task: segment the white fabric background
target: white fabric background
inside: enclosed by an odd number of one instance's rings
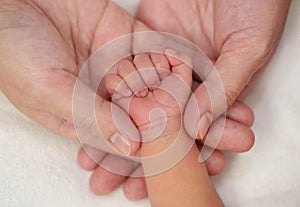
[[[279,49],[271,63],[247,99],[247,103],[254,109],[256,117],[254,128],[257,140],[255,146],[249,153],[238,155],[228,155],[228,166],[223,174],[214,178],[213,181],[226,205],[232,207],[254,207],[258,206],[291,207],[300,206],[300,161],[300,141],[299,137],[300,119],[300,54],[299,50],[300,44],[300,1],[293,1],[285,33]],[[80,169],[76,162],[77,152],[80,146],[76,143],[59,137],[44,129],[26,118],[15,109],[1,93],[0,95],[0,206],[11,207],[15,206],[46,207],[60,206],[65,207],[100,206],[121,207],[150,206],[148,200],[137,202],[131,202],[126,199],[120,188],[109,196],[99,197],[90,192],[88,185],[90,173]],[[139,0],[120,1],[122,6],[133,12]]]

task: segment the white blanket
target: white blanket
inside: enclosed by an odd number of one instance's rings
[[[255,110],[256,119],[254,129],[256,136],[256,145],[249,153],[239,155],[228,154],[228,166],[222,175],[212,178],[215,185],[226,206],[233,207],[254,207],[258,206],[287,207],[293,207],[300,206],[300,152],[300,140],[298,132],[300,128],[300,30],[300,1],[293,1],[286,29],[278,51],[264,74],[257,83],[256,86],[247,99],[247,103]],[[11,206],[50,207],[56,206],[67,207],[98,206],[121,207],[150,206],[148,199],[138,202],[131,202],[126,199],[120,188],[109,196],[99,197],[90,192],[88,185],[90,173],[80,169],[76,162],[77,152],[80,146],[76,143],[59,137],[44,129],[25,117],[16,110],[2,94],[0,95],[0,206],[7,207]],[[138,0],[120,0],[120,4],[134,13]]]

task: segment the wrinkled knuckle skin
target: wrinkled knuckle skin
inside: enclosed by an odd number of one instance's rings
[[[233,103],[234,103],[237,98],[239,94],[239,92],[234,88],[228,88],[230,89],[226,89],[225,91],[225,95],[226,105],[228,109]]]

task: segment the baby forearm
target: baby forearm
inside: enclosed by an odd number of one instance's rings
[[[222,202],[211,183],[210,182],[204,163],[198,163],[199,151],[196,145],[194,145],[185,157],[177,164],[173,167],[159,174],[152,176],[146,177],[147,188],[151,202],[153,207],[180,206],[180,207],[185,206],[186,207],[203,206],[207,207],[212,206],[214,207],[223,206]],[[145,171],[149,166],[144,166]]]

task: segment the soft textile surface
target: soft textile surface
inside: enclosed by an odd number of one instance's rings
[[[226,205],[232,207],[254,207],[258,206],[289,207],[300,206],[300,141],[298,132],[300,125],[300,54],[299,50],[300,44],[300,1],[293,1],[287,27],[278,51],[271,63],[246,100],[254,110],[256,117],[254,128],[257,140],[255,146],[249,153],[238,155],[228,154],[228,165],[224,173],[212,179]],[[59,137],[44,129],[26,118],[17,111],[1,93],[0,96],[0,206],[6,207],[11,206],[50,207],[57,206],[65,207],[100,206],[121,207],[150,206],[147,199],[140,202],[131,202],[126,199],[122,192],[121,188],[108,196],[102,197],[95,196],[88,188],[88,180],[90,173],[80,169],[76,162],[76,158],[79,147],[77,143]],[[133,12],[138,0],[120,1],[121,5]]]

